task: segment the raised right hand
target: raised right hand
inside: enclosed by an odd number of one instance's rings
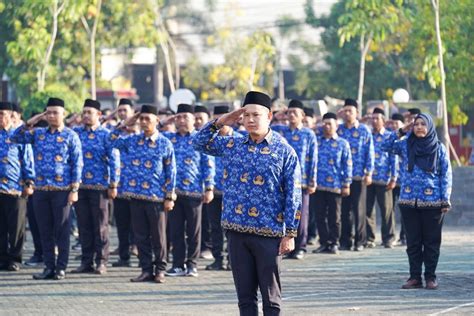
[[[239,121],[240,117],[246,110],[245,108],[241,108],[236,110],[229,113],[225,114],[219,118],[216,122],[217,127],[221,127],[225,125],[230,126],[232,126]]]

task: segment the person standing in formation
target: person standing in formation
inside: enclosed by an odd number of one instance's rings
[[[26,205],[22,206],[22,197],[28,198],[33,192],[34,181],[35,177],[33,155],[32,150],[30,145],[16,144],[12,142],[11,138],[15,129],[13,125],[14,122],[12,113],[13,109],[12,104],[8,102],[0,102],[0,270],[16,271],[20,270],[25,239]]]
[[[35,193],[33,197],[34,209],[40,231],[45,267],[42,273],[34,274],[33,278],[39,280],[48,279],[63,280],[66,275],[65,271],[68,265],[70,244],[70,210],[73,203],[77,202],[83,166],[82,147],[79,137],[73,130],[64,126],[64,100],[57,98],[49,98],[46,107],[46,112],[37,115],[15,131],[12,140],[17,143],[32,144],[35,157]],[[45,116],[49,126],[45,128],[31,128],[39,121]],[[58,256],[55,255],[55,245],[58,249]]]
[[[82,253],[80,266],[70,273],[87,273],[106,274],[109,254],[109,234],[108,221],[109,217],[108,200],[116,197],[120,171],[120,162],[118,152],[113,149],[109,130],[101,126],[99,119],[101,115],[101,105],[97,100],[86,99],[83,106],[82,119],[83,126],[72,129],[78,134],[81,141],[84,164],[78,200],[75,204]],[[93,265],[95,256],[95,269]]]
[[[166,230],[167,212],[173,209],[175,199],[176,165],[174,151],[171,142],[158,131],[158,111],[156,107],[149,105],[143,105],[139,113],[122,123],[122,126],[134,126],[138,118],[142,133],[118,137],[120,133],[119,129],[113,132],[114,138],[113,146],[122,153],[126,153],[131,162],[128,179],[123,189],[123,195],[130,199],[130,210],[133,233],[138,249],[138,255],[142,273],[137,277],[130,280],[132,282],[144,282],[153,280],[157,283],[165,283],[165,278],[167,251]]]
[[[319,184],[315,194],[315,214],[320,246],[312,252],[315,253],[324,253],[339,254],[339,240],[341,232],[341,203],[342,197],[347,197],[350,193],[350,187],[352,180],[352,158],[349,143],[344,139],[337,135],[337,115],[328,111],[323,117],[322,135],[318,136],[318,180]]]
[[[222,227],[227,231],[228,247],[234,282],[237,291],[238,303],[241,315],[258,315],[258,301],[257,291],[260,287],[263,303],[264,315],[281,315],[281,295],[280,268],[282,255],[293,251],[301,212],[301,169],[296,152],[281,135],[271,130],[270,125],[272,118],[270,96],[252,90],[246,95],[243,107],[208,123],[193,137],[194,146],[198,150],[221,158],[224,164],[225,182],[223,200]],[[249,132],[246,137],[219,136],[218,132],[225,126],[232,126],[239,121],[242,114],[244,127]]]

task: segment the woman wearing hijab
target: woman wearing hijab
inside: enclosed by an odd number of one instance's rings
[[[432,119],[428,114],[420,113],[412,123],[406,125],[387,138],[383,145],[384,150],[401,156],[401,169],[403,173],[399,203],[407,238],[407,251],[410,269],[410,278],[401,288],[406,289],[423,288],[421,276],[423,263],[425,267],[424,275],[426,284],[425,288],[433,290],[439,288],[435,272],[439,258],[441,241],[441,233],[444,216],[451,206],[450,201],[452,178],[451,167],[445,147],[438,139]]]

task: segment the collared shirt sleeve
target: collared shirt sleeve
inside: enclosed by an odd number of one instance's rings
[[[342,153],[341,158],[341,164],[342,184],[344,187],[348,187],[352,183],[353,169],[353,165],[351,151],[349,143],[345,142]]]
[[[305,162],[307,163],[307,168],[304,170],[307,170],[308,174],[308,187],[315,187],[317,184],[317,175],[318,153],[318,145],[316,137],[314,133],[311,133],[311,135],[309,139],[308,150],[309,148],[309,161]]]
[[[216,156],[222,156],[224,152],[229,139],[228,137],[218,137],[217,129],[214,124],[217,121],[215,120],[209,122],[193,135],[193,139],[192,140],[195,150],[202,152],[209,155]]]
[[[113,147],[112,133],[108,133],[106,137],[105,143],[105,147],[106,153],[108,160],[109,173],[110,177],[109,178],[110,184],[114,185],[114,186],[118,185],[120,178],[120,158],[119,151]]]
[[[21,170],[22,180],[27,181],[25,180],[29,180],[34,181],[35,177],[34,162],[33,151],[31,145],[27,144],[25,145],[21,145]]]
[[[165,151],[165,155],[163,155],[163,164],[165,179],[166,198],[171,199],[175,196],[176,179],[177,169],[176,164],[176,160],[173,146],[170,141],[166,139],[167,140],[166,145]]]
[[[442,207],[451,207],[450,199],[452,188],[452,171],[451,164],[447,155],[445,146],[441,143],[439,152],[440,152],[439,156],[440,166],[440,188],[441,193]]]
[[[14,142],[22,144],[33,144],[34,142],[35,128],[29,129],[26,128],[25,125],[20,125],[14,132],[11,139]]]
[[[69,145],[69,156],[71,160],[71,183],[75,184],[75,183],[79,184],[81,181],[82,175],[83,163],[82,146],[78,135],[74,131],[71,135],[71,141]]]
[[[396,181],[398,177],[399,170],[398,165],[399,164],[398,159],[399,161],[398,155],[397,155],[390,153],[389,156],[390,167],[391,179],[392,181]]]
[[[407,144],[405,142],[404,138],[398,140],[398,136],[396,132],[392,132],[389,137],[386,138],[383,142],[381,146],[382,150],[396,155],[402,156],[402,151],[403,153],[402,146]]]
[[[200,171],[205,189],[206,190],[211,190],[213,189],[215,184],[214,180],[216,171],[215,164],[215,158],[211,156],[205,154],[201,154],[200,165]]]
[[[291,155],[290,153],[284,161],[283,172],[283,189],[285,200],[284,218],[286,231],[285,232],[285,236],[296,237],[301,215],[302,201],[301,180],[301,168],[296,154],[293,150]]]
[[[372,174],[375,164],[375,156],[374,143],[372,135],[369,131],[366,136],[365,146],[366,150],[365,155],[365,166],[364,166],[366,175],[367,174]]]

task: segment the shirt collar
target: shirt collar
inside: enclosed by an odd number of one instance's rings
[[[267,134],[263,140],[262,139],[262,143],[264,140],[267,141],[268,144],[272,144],[273,140],[273,132],[271,128],[269,128],[269,130]],[[248,143],[249,142],[251,138],[249,134],[248,134],[245,140],[244,139],[244,143]]]
[[[156,142],[157,139],[159,134],[157,130],[155,130],[155,131],[152,135],[148,137],[143,134],[144,138],[147,140],[151,140],[152,142]]]
[[[62,126],[56,129],[56,131],[61,132],[64,130],[65,126],[66,125],[62,125]],[[51,133],[52,131],[50,126],[48,126],[47,130]]]
[[[379,130],[381,131],[376,132],[374,129],[373,133],[375,134],[378,134],[383,135],[384,134],[386,130],[385,127],[383,127]]]
[[[97,125],[90,127],[88,127],[84,126],[87,131],[96,131],[100,126],[100,124],[97,124]]]
[[[355,128],[359,128],[360,124],[360,123],[357,119],[352,126],[351,124],[351,126],[347,127],[348,129]],[[344,126],[346,126],[345,124],[344,122]]]
[[[333,134],[330,138],[326,138],[324,135],[323,133],[323,138],[327,140],[334,139],[332,140],[337,140],[339,137],[337,133],[334,133],[334,136]]]

